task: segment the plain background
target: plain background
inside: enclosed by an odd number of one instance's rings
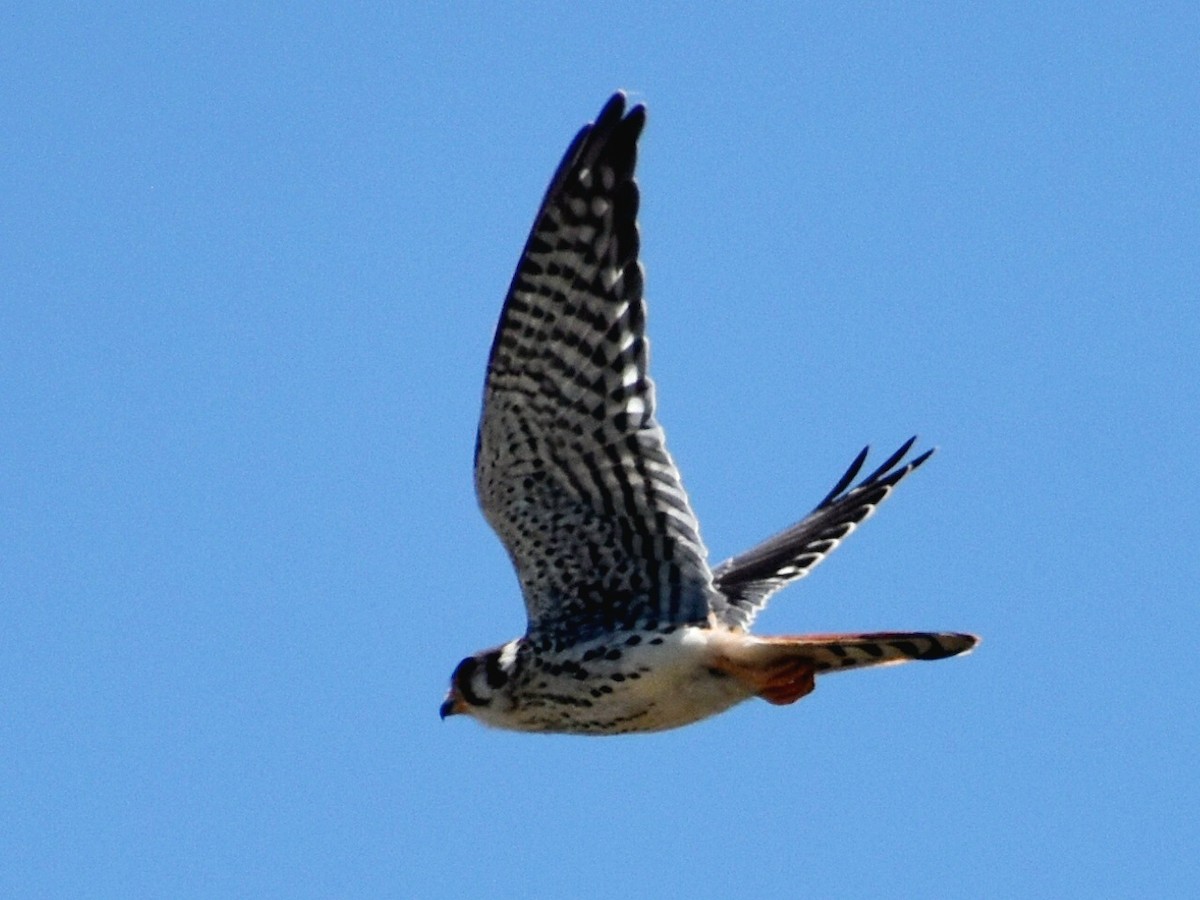
[[[1200,20],[1195,3],[971,4],[389,4],[35,5],[4,13],[0,53],[0,893],[6,897],[411,897],[1184,896],[1198,881],[1197,459],[1200,358],[1197,96]],[[484,362],[503,295],[543,189],[570,138],[618,87],[650,107],[640,162],[643,249],[660,414],[716,562],[801,517],[867,441],[884,455],[915,431],[938,455],[811,578],[780,596],[759,623],[764,632],[941,628],[980,632],[985,643],[967,659],[828,678],[799,706],[778,710],[758,701],[678,733],[607,740],[515,736],[436,716],[449,673],[462,656],[520,634],[524,613],[508,560],[474,507],[471,462]]]

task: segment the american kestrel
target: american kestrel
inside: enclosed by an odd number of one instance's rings
[[[526,635],[464,659],[454,671],[441,715],[468,714],[490,726],[524,731],[605,734],[658,731],[694,723],[756,696],[775,704],[789,704],[812,692],[816,675],[863,667],[950,657],[970,650],[978,640],[969,634],[906,632],[760,637],[747,633],[752,621],[776,590],[806,575],[889,496],[897,484],[930,457],[931,449],[905,462],[913,438],[853,487],[868,453],[864,448],[823,501],[804,520],[710,571],[695,517],[655,415],[655,391],[647,372],[648,349],[637,224],[639,193],[634,177],[637,142],[646,117],[642,105],[625,112],[625,96],[618,92],[572,142],[550,183],[508,291],[490,354],[475,456],[476,489],[485,517],[503,542],[517,571],[528,615]]]

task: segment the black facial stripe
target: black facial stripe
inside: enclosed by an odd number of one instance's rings
[[[476,694],[472,687],[472,678],[478,666],[478,661],[472,657],[463,660],[455,671],[454,682],[460,694],[467,703],[473,706],[486,706],[490,704],[490,698],[483,698]]]
[[[485,659],[485,674],[488,686],[494,689],[498,689],[504,686],[508,680],[508,676],[503,670],[500,665],[500,652],[488,653]]]

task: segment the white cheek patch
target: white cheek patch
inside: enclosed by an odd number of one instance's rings
[[[502,669],[507,672],[511,669],[516,660],[518,645],[518,641],[513,641],[503,646],[499,658],[499,663]]]

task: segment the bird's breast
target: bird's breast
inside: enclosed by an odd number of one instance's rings
[[[744,685],[708,667],[710,629],[691,625],[653,631],[617,633],[561,652],[533,655],[520,685],[514,687],[511,722],[493,724],[524,730],[598,734],[656,731],[682,726],[724,711],[751,695]]]

